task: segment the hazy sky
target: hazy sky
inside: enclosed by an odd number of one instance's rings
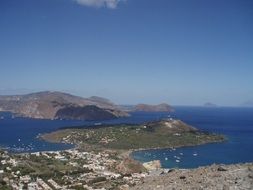
[[[0,0],[0,94],[21,93],[43,90],[61,90],[84,96],[96,95],[106,97],[117,103],[130,104],[143,102],[148,103],[168,102],[175,105],[201,105],[206,102],[213,102],[220,105],[238,105],[245,101],[253,99],[253,0],[248,0]]]

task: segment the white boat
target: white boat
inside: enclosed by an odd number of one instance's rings
[[[194,152],[193,156],[197,156],[199,154],[195,153]]]
[[[177,163],[181,162],[179,161],[181,160],[176,160]]]

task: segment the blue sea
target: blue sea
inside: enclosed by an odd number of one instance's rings
[[[193,107],[177,107],[176,112],[172,114],[173,117],[178,118],[191,125],[199,129],[213,133],[223,134],[229,139],[225,142],[221,143],[215,143],[191,147],[185,147],[174,150],[170,149],[139,151],[132,154],[133,158],[142,162],[145,162],[153,160],[160,160],[163,168],[194,168],[214,164],[229,164],[251,162],[253,161],[253,108],[215,108]]]
[[[135,113],[130,117],[117,119],[106,121],[94,121],[90,122],[86,121],[56,120],[49,120],[35,119],[15,117],[10,113],[0,112],[0,148],[5,149],[11,152],[21,153],[24,152],[52,151],[69,149],[74,147],[74,145],[59,143],[52,143],[46,142],[38,138],[37,137],[41,134],[52,132],[62,128],[82,125],[85,126],[89,126],[93,125],[97,123],[106,124],[115,124],[119,123],[134,124],[142,123],[148,121],[152,121],[162,119],[168,115],[164,113]]]
[[[228,139],[226,142],[209,144],[199,146],[179,148],[175,150],[170,149],[152,150],[140,151],[132,153],[132,157],[142,162],[145,162],[153,160],[160,160],[164,168],[192,168],[218,163],[229,164],[236,163],[253,162],[253,108],[216,108],[194,107],[175,107],[175,112],[170,114],[171,117],[180,119],[189,124],[202,130],[215,133],[224,134]],[[88,126],[100,122],[103,124],[109,124],[126,123],[133,124],[157,120],[168,117],[168,113],[133,113],[131,117],[118,119],[107,121],[95,121],[91,122],[79,121],[51,120],[41,120],[22,118],[13,118],[11,114],[7,113],[0,113],[0,147],[7,149],[12,152],[30,152],[68,149],[73,147],[73,145],[65,144],[48,143],[37,138],[36,137],[40,134],[51,132],[63,127],[66,127],[76,125],[84,125]]]

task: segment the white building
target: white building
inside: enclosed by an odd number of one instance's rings
[[[36,184],[38,183],[32,182],[34,183],[29,183],[28,186],[28,190],[40,190],[43,188],[41,188]]]
[[[62,187],[56,183],[53,179],[49,179],[48,182],[49,183],[56,189],[62,189]]]

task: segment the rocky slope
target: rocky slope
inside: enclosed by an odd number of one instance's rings
[[[111,113],[96,106],[90,105],[88,106],[80,107],[76,107],[72,106],[66,107],[59,110],[57,112],[55,116],[57,118],[66,119],[70,119],[87,120],[93,120],[95,117],[97,121],[98,120],[103,120],[115,118],[117,117]]]
[[[144,179],[143,183],[131,188],[131,190],[162,190],[177,189],[186,190],[190,189],[199,190],[201,189],[214,190],[249,190],[253,189],[253,164],[252,163],[248,164],[224,165],[215,165],[194,169],[180,170],[178,169],[174,170],[170,170],[167,173],[163,172],[158,175],[151,176]]]
[[[118,108],[118,107],[108,100],[103,98],[97,97],[84,98],[77,96],[71,95],[66,93],[45,91],[46,92],[41,92],[24,95],[0,96],[0,111],[8,111],[16,114],[20,116],[25,117],[45,119],[54,119],[58,118],[67,119],[65,118],[74,119],[84,119],[87,117],[90,119],[94,120],[102,118],[103,119],[111,119],[117,117],[121,117],[128,116],[128,114]],[[71,115],[66,115],[67,111],[71,109]],[[93,113],[86,116],[90,110]],[[88,106],[95,106],[91,108],[91,107],[85,107]]]
[[[197,132],[198,130],[198,129],[187,124],[180,120],[170,119],[163,119],[163,120],[152,122],[146,123],[146,129],[152,131],[156,130],[160,130],[162,132],[160,133],[172,134],[176,133],[193,132]]]

